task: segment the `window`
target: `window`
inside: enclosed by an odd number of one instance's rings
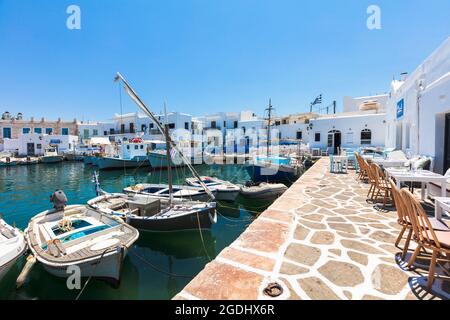
[[[131,149],[130,148],[129,144],[128,146],[127,144],[127,150]],[[125,140],[125,139],[124,138],[124,140]]]
[[[216,127],[216,121],[211,121],[211,128],[215,129]]]
[[[319,133],[315,133],[315,142],[320,142],[321,140],[321,134]]]
[[[288,121],[285,119],[283,119],[282,122],[283,125],[288,124]]]
[[[83,137],[84,139],[88,139],[89,137],[89,129],[84,129],[83,132]]]
[[[175,129],[175,124],[173,123],[169,123],[168,125],[169,129]]]
[[[139,145],[135,145],[135,148],[133,149],[138,150],[139,149]]]
[[[53,129],[51,128],[46,128],[45,131],[46,134],[51,135],[53,131]]]
[[[142,145],[140,145],[140,149],[143,149],[145,147]]]
[[[42,144],[36,144],[36,148],[40,150],[41,148],[42,150]]]
[[[141,125],[141,130],[142,132],[146,132],[147,128],[148,127],[144,124]]]
[[[109,132],[111,135],[114,134],[115,131],[114,128],[110,128]]]
[[[302,131],[297,131],[297,132],[296,136],[298,140],[301,140],[302,138]]]
[[[61,133],[63,135],[69,135],[69,129],[67,128],[62,128]]]
[[[149,126],[150,129],[153,129],[154,128],[154,124],[152,123],[150,123]]]
[[[226,121],[223,121],[223,127],[226,128]]]
[[[121,124],[120,129],[121,134],[125,133],[125,124]]]
[[[278,120],[276,121],[275,122],[275,126],[278,126],[282,123]]]
[[[42,134],[42,128],[34,128],[34,133],[38,134]]]
[[[371,135],[371,130],[367,129],[365,129],[361,131],[361,145],[370,145],[371,143],[372,133]]]
[[[98,129],[93,129],[93,136],[98,136]]]
[[[234,127],[235,129],[238,128],[238,121],[234,121]]]
[[[354,141],[353,136],[354,136],[353,132],[347,132],[346,137],[346,143],[350,145],[353,145]]]
[[[11,139],[11,128],[3,128],[3,138],[6,138]]]
[[[333,147],[333,138],[334,134],[328,134],[327,145],[329,147]]]
[[[104,136],[107,136],[108,134],[107,130],[106,132],[105,130],[103,133]]]
[[[22,131],[23,134],[29,134],[30,132],[30,128],[23,128]]]
[[[189,122],[185,122],[185,129],[188,130],[189,130]]]

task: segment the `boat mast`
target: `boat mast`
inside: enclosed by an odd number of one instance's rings
[[[271,119],[273,108],[272,104],[271,103],[271,99],[269,99],[269,107],[265,110],[268,111],[268,118],[267,135],[267,149],[266,154],[267,152],[267,159],[269,156],[271,140],[271,135],[270,131],[271,123]]]
[[[128,83],[120,73],[117,74],[114,80],[117,81],[121,80],[123,84],[127,93],[130,97],[144,113],[150,117],[160,132],[165,136],[165,131],[163,127],[156,117],[138,96],[132,87]],[[167,136],[166,139],[168,141],[172,148],[176,150],[182,159],[188,167],[192,173],[198,180],[200,184],[212,200],[216,198],[204,183],[201,178],[197,172],[190,163],[190,161],[186,158],[182,152],[169,136]]]
[[[173,195],[172,174],[172,164],[170,152],[169,131],[168,119],[166,107],[166,102],[164,102],[165,123],[164,129],[165,133],[166,143],[166,152],[168,165],[167,169],[168,171],[168,175],[169,195],[169,206],[171,206],[173,202]]]

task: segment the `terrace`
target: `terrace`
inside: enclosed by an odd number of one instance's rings
[[[273,299],[263,293],[269,283],[279,283],[283,290],[277,299],[401,299],[450,299],[450,283],[437,278],[430,293],[426,288],[429,264],[428,260],[417,260],[414,269],[408,269],[405,262],[400,259],[404,240],[396,247],[395,242],[401,228],[398,224],[396,211],[379,209],[367,200],[369,185],[358,180],[355,171],[350,171],[346,174],[330,174],[329,158],[322,158],[311,168],[281,197],[268,209],[259,216],[237,240],[224,250],[173,299]],[[414,248],[412,243],[405,260],[411,256]]]

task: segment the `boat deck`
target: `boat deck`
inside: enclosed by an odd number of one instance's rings
[[[116,250],[116,246],[111,247],[107,249],[91,250],[89,247],[83,248],[72,253],[63,255],[56,257],[52,255],[47,251],[41,248],[36,238],[32,225],[30,225],[28,235],[31,246],[36,253],[42,258],[51,263],[72,263],[95,257],[100,256],[105,253],[112,252]],[[133,229],[127,227],[119,226],[120,230],[124,233],[119,236],[115,235],[114,238],[119,240],[119,244],[121,244],[127,247],[130,245],[130,239],[135,237],[129,236],[135,233]],[[97,233],[97,235],[105,235],[111,232],[111,228]]]
[[[312,167],[288,190],[251,224],[239,238],[226,248],[193,279],[174,299],[237,299],[241,300],[272,299],[262,292],[269,283],[278,282],[284,290],[279,299],[313,300],[346,299],[450,299],[450,283],[436,279],[431,294],[425,290],[429,262],[421,259],[413,271],[407,270],[404,263],[399,258],[401,251],[394,244],[400,228],[397,223],[397,213],[393,210],[381,211],[365,200],[369,185],[357,181],[354,170],[344,174],[329,174],[329,158],[322,158]],[[408,254],[412,254],[413,245]]]

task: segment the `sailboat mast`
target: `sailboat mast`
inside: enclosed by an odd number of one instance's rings
[[[169,196],[169,206],[173,205],[172,204],[173,196],[173,190],[172,171],[170,150],[169,133],[169,129],[168,120],[167,116],[166,103],[164,103],[165,122],[164,133],[165,131],[166,147],[166,153],[168,165],[167,167],[168,173]]]
[[[266,110],[268,111],[268,118],[267,135],[267,149],[266,154],[267,152],[267,157],[269,157],[271,140],[271,134],[270,130],[271,126],[271,120],[272,112],[273,108],[271,103],[271,99],[269,99],[269,106]]]
[[[164,129],[163,127],[153,113],[144,103],[139,97],[134,90],[128,83],[120,73],[116,73],[115,82],[120,80],[123,84],[125,88],[127,93],[130,97],[144,113],[150,117],[160,132],[164,135]],[[198,173],[193,167],[190,162],[183,153],[172,140],[169,135],[166,140],[170,143],[171,147],[175,149],[194,176],[198,179],[200,184],[212,200],[216,199],[213,194],[204,183]]]

